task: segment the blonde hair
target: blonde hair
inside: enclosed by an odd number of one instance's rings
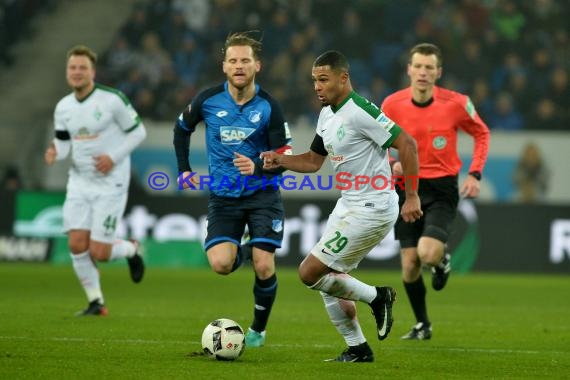
[[[84,45],[77,45],[68,50],[67,55],[67,59],[68,61],[71,56],[87,56],[92,63],[94,67],[95,66],[97,62],[97,54],[92,50],[86,46]]]
[[[232,46],[249,46],[252,48],[254,59],[259,60],[261,55],[262,45],[261,41],[250,36],[255,31],[248,31],[246,32],[237,32],[229,35],[226,40],[222,49],[223,58],[225,59],[226,53],[228,48]]]

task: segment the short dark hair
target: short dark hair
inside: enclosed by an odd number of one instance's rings
[[[313,64],[313,67],[330,66],[331,70],[336,71],[349,71],[349,64],[347,58],[340,52],[335,50],[331,50],[323,53],[316,58]]]
[[[254,58],[259,61],[262,49],[262,44],[261,40],[255,39],[251,35],[257,31],[247,31],[245,32],[237,32],[229,35],[226,40],[222,49],[223,58],[225,59],[226,53],[228,48],[232,46],[250,46],[252,49]]]
[[[71,56],[87,56],[92,63],[94,67],[95,66],[97,62],[97,54],[92,50],[86,46],[84,45],[77,45],[68,50],[67,55],[67,59],[68,61]]]
[[[418,53],[422,55],[435,55],[437,59],[437,67],[441,67],[443,63],[443,58],[442,53],[439,47],[434,44],[428,43],[420,43],[411,48],[409,54],[409,62],[411,62],[412,58],[415,53]]]

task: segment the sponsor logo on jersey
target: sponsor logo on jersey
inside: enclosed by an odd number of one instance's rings
[[[394,126],[394,122],[387,117],[384,113],[380,113],[380,114],[376,119],[379,123],[385,130],[389,132],[393,127]]]
[[[74,136],[74,140],[88,140],[95,139],[98,137],[98,133],[92,135],[87,127],[81,127],[78,131]]]
[[[447,139],[443,136],[438,136],[434,138],[432,142],[432,146],[436,149],[441,150],[445,148],[447,144]]]
[[[261,112],[256,110],[252,111],[251,111],[249,115],[249,121],[255,124],[259,123],[261,119]]]
[[[339,155],[335,154],[333,146],[331,144],[327,144],[325,148],[326,148],[330,160],[336,162],[340,162],[344,160],[344,155]]]
[[[476,111],[474,106],[470,98],[467,98],[466,108],[466,111],[472,119],[475,119]]]
[[[242,143],[246,139],[256,130],[253,128],[248,128],[229,126],[221,126],[220,129],[220,134],[221,142],[226,145],[233,145]]]
[[[291,139],[291,135],[289,127],[287,122],[284,123],[285,137],[287,139]]]
[[[338,162],[340,162],[344,160],[344,156],[342,155],[330,155],[329,157],[331,161]]]
[[[216,114],[216,116],[222,118],[220,117],[224,117],[228,115],[228,111],[224,110],[220,111],[219,110]]]

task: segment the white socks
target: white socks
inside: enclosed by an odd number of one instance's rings
[[[323,292],[320,292],[330,319],[337,330],[343,337],[348,346],[355,346],[366,342],[366,338],[364,336],[360,325],[356,316],[356,309],[354,301],[345,300],[331,296]]]
[[[87,296],[89,302],[99,299],[102,303],[104,302],[101,290],[98,270],[95,265],[90,256],[89,251],[87,251],[80,254],[71,254],[73,267],[76,274]]]
[[[310,289],[318,290],[332,296],[355,301],[363,301],[370,304],[377,294],[376,287],[368,285],[345,273],[333,273],[331,272],[320,278]]]
[[[130,241],[126,240],[116,240],[112,246],[111,254],[109,260],[112,261],[120,259],[129,258],[134,256],[136,251],[136,247],[134,243]]]

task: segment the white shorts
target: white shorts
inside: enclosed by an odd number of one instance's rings
[[[355,269],[365,256],[390,232],[396,221],[399,212],[397,200],[382,208],[378,208],[349,204],[344,199],[340,198],[329,218],[323,235],[317,244],[312,248],[311,253],[328,267],[339,272],[347,273]]]
[[[113,243],[115,239],[116,230],[125,210],[128,196],[127,192],[123,191],[93,191],[93,189],[75,189],[71,192],[68,185],[68,189],[63,207],[63,225],[66,232],[77,229],[90,231],[90,239],[100,242],[107,243]]]

